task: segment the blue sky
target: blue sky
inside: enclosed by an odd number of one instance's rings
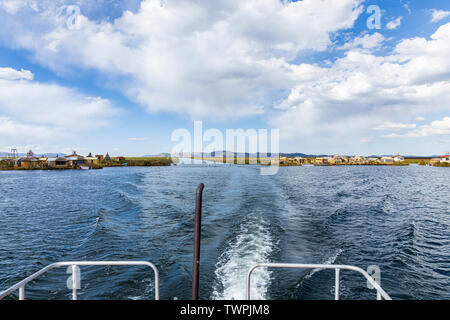
[[[363,154],[440,154],[450,149],[450,3],[444,0],[416,1],[305,0],[292,3],[273,0],[252,0],[184,1],[180,0],[72,1],[0,0],[0,17],[4,26],[0,32],[0,152],[15,147],[24,152],[31,148],[36,152],[56,152],[105,153],[137,156],[171,151],[175,143],[171,141],[171,133],[178,128],[193,129],[193,120],[203,120],[205,128],[255,129],[276,128],[280,130],[280,152]],[[366,10],[373,4],[381,9],[381,29],[368,29],[367,20],[373,15]]]

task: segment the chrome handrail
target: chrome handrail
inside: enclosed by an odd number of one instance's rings
[[[247,280],[247,300],[251,300],[251,275],[255,269],[260,268],[287,268],[310,269],[335,269],[335,300],[339,300],[339,289],[340,281],[339,277],[340,273],[340,270],[348,270],[358,272],[362,274],[367,280],[377,291],[377,300],[381,300],[383,298],[386,300],[392,300],[390,297],[381,287],[367,272],[362,269],[358,267],[345,265],[338,265],[316,264],[299,264],[277,263],[267,263],[263,264],[258,264],[254,266],[248,271]]]
[[[73,286],[72,299],[77,301],[77,283],[78,281],[77,276],[77,272],[74,272],[76,267],[81,266],[145,266],[149,267],[154,270],[155,282],[155,300],[159,300],[159,274],[158,270],[155,265],[149,262],[145,261],[75,261],[71,262],[59,262],[51,264],[35,273],[6,290],[0,293],[0,300],[14,292],[14,291],[19,290],[19,300],[25,300],[25,285],[42,275],[51,270],[55,268],[63,267],[67,266],[71,266],[73,271],[72,276]]]

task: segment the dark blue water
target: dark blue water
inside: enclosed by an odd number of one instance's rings
[[[260,176],[258,166],[187,166],[152,168],[112,168],[90,171],[0,172],[0,290],[3,290],[50,263],[69,260],[146,260],[154,263],[161,272],[161,299],[189,299],[191,289],[194,195],[198,183],[205,182],[200,294],[202,299],[244,298],[246,273],[249,267],[258,262],[330,263],[355,265],[365,269],[370,265],[380,266],[382,287],[395,299],[450,299],[450,172],[449,168],[412,167],[285,167],[275,176]],[[152,299],[154,289],[152,271],[141,267],[81,267],[82,287],[78,299]],[[262,270],[254,276],[253,297],[269,299],[333,299],[334,273],[330,271],[282,270]],[[66,287],[66,269],[57,269],[27,286],[26,297],[30,299],[69,299],[71,291]],[[366,288],[366,283],[360,275],[342,271],[341,299],[373,299],[376,293]]]

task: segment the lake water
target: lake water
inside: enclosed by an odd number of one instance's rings
[[[351,166],[329,167],[282,167],[276,176],[260,176],[258,166],[182,165],[174,167],[129,168],[110,168],[88,171],[0,171],[0,290],[3,290],[50,263],[71,260],[145,260],[153,262],[160,270],[161,299],[190,299],[191,283],[194,205],[196,186],[205,182],[200,277],[200,299],[242,299],[245,295],[245,282],[248,269],[257,262],[320,263],[351,264],[365,269],[370,265],[377,265],[381,270],[381,285],[393,299],[450,299],[450,168],[414,167]],[[150,269],[139,267],[82,267],[79,299],[153,299],[153,276]],[[271,270],[256,271],[253,280],[253,297],[268,299],[333,299],[334,271],[288,270]],[[69,299],[72,293],[66,286],[66,269],[57,269],[27,286],[25,295],[29,299]],[[374,299],[375,292],[366,288],[366,282],[359,274],[341,271],[341,299]]]

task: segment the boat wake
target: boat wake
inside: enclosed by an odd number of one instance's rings
[[[240,300],[245,299],[247,274],[249,269],[256,264],[261,263],[268,263],[270,254],[273,250],[273,240],[269,231],[269,225],[262,217],[254,215],[250,215],[242,225],[238,234],[225,251],[219,258],[215,272],[217,281],[213,291],[212,298],[216,300]],[[252,282],[251,291],[252,299],[267,299],[267,292],[270,282],[271,272],[265,269],[256,269],[252,275]]]

